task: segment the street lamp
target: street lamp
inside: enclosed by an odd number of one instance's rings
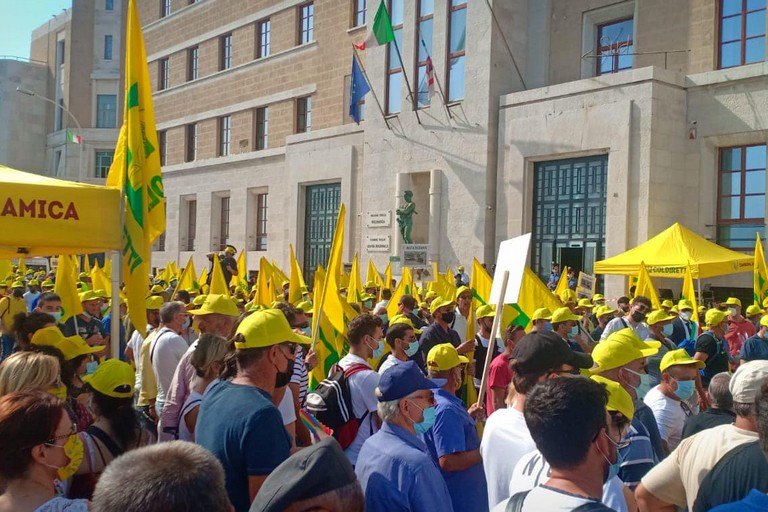
[[[63,105],[58,104],[49,98],[38,94],[28,89],[18,86],[15,91],[28,96],[35,97],[52,104],[56,107],[60,108],[68,114],[74,122],[78,129],[80,136],[82,136],[83,131],[79,122],[72,112]],[[83,166],[83,143],[81,139],[79,146],[79,178],[84,179]]]

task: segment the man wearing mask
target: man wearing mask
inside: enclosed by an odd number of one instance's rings
[[[672,322],[673,328],[672,333],[669,338],[676,346],[680,346],[685,340],[689,340],[694,341],[697,336],[698,326],[692,321],[693,309],[692,303],[686,299],[681,299],[678,303],[679,317]]]
[[[468,325],[472,300],[472,290],[466,286],[460,286],[457,291],[456,308],[453,322],[451,328],[457,332],[462,339],[465,339],[471,337],[470,330],[474,331],[474,328],[469,328]]]
[[[90,346],[98,346],[102,345],[106,346],[105,353],[110,354],[110,347],[107,339],[109,335],[104,329],[103,325],[99,317],[101,314],[101,298],[93,291],[80,292],[79,297],[83,309],[83,313],[69,318],[64,324],[64,333],[65,337],[76,335],[81,336]]]
[[[14,346],[13,327],[14,323],[14,319],[17,314],[26,312],[27,308],[26,303],[23,298],[25,284],[22,281],[18,280],[11,285],[11,295],[0,299],[0,337],[2,345],[2,353],[0,356],[0,362],[12,354]]]
[[[474,363],[475,371],[473,377],[475,388],[480,387],[486,357],[488,350],[492,350],[492,360],[496,358],[503,349],[504,343],[502,339],[491,334],[495,313],[495,307],[491,305],[482,305],[476,309],[475,316],[477,324],[478,330],[475,336],[475,346],[474,351],[475,365]]]
[[[379,382],[379,374],[372,369],[368,363],[368,359],[378,359],[383,355],[384,343],[381,321],[378,317],[368,314],[361,314],[350,321],[348,327],[349,353],[338,362],[338,367],[346,373],[352,405],[352,415],[361,422],[355,438],[349,446],[345,449],[345,453],[353,466],[357,464],[358,455],[365,441],[379,429],[381,423],[377,414],[377,403],[375,390]]]
[[[41,293],[40,288],[40,283],[37,279],[33,279],[28,282],[28,291],[23,294],[23,297],[26,303],[27,307],[27,311],[31,311],[35,308],[33,305]]]
[[[550,331],[552,330],[551,319],[552,315],[551,311],[547,308],[537,308],[534,312],[531,318],[531,332],[539,332]]]
[[[195,434],[196,442],[206,448],[218,458],[224,468],[227,493],[236,512],[246,512],[268,475],[290,455],[291,444],[279,411],[272,403],[272,395],[276,387],[286,386],[292,374],[297,344],[309,345],[312,340],[294,332],[282,312],[273,309],[254,312],[240,323],[234,338],[237,373],[231,381],[221,381],[204,396],[201,404]]]
[[[434,299],[430,306],[430,313],[434,316],[435,322],[424,330],[420,338],[421,349],[413,358],[424,372],[426,372],[425,355],[436,345],[444,343],[451,343],[461,355],[474,349],[475,339],[462,342],[462,336],[450,327],[455,318],[455,302],[439,297]]]
[[[607,338],[613,332],[628,327],[633,329],[641,340],[650,338],[650,330],[645,322],[646,316],[651,310],[651,301],[647,297],[641,296],[636,296],[633,300],[628,313],[626,316],[613,319],[606,326],[601,336],[601,341]]]
[[[720,304],[727,306],[728,319],[728,329],[725,336],[728,346],[729,354],[733,361],[738,359],[741,347],[745,340],[755,335],[755,328],[754,324],[742,315],[741,302],[737,297],[730,297],[727,301]]]
[[[38,299],[37,304],[34,310],[36,312],[41,312],[49,314],[55,318],[58,326],[61,330],[63,326],[60,321],[63,314],[61,300],[60,296],[53,292],[43,292]]]
[[[708,386],[711,378],[718,373],[729,371],[729,351],[726,336],[729,326],[727,313],[714,308],[707,311],[705,317],[705,322],[709,329],[698,337],[695,344],[693,358],[705,363],[701,378],[701,382],[704,387]]]
[[[597,325],[594,330],[590,332],[590,336],[594,342],[599,342],[601,336],[608,322],[615,318],[616,310],[604,305],[594,307],[594,315]]]
[[[391,352],[380,366],[378,372],[380,376],[390,368],[397,365],[408,361],[419,349],[419,343],[416,337],[416,331],[409,319],[400,315],[396,315],[392,320],[386,334],[386,342],[391,347]]]
[[[659,348],[658,353],[648,358],[648,366],[647,370],[652,380],[652,386],[658,385],[661,381],[660,362],[662,358],[667,352],[678,348],[669,338],[674,328],[672,323],[675,318],[662,309],[651,312],[647,318],[647,323],[651,332],[651,339],[657,341],[661,344]]]
[[[555,310],[552,314],[552,326],[553,330],[570,348],[576,352],[583,352],[588,353],[592,351],[592,347],[583,339],[584,337],[580,330],[579,324],[583,317],[572,314],[569,308],[563,307]]]
[[[760,319],[764,314],[763,310],[759,306],[752,304],[747,307],[745,313],[747,318],[755,327],[756,332],[761,328],[759,323]]]
[[[768,360],[768,315],[764,315],[759,322],[759,331],[753,336],[746,340],[742,346],[740,354],[740,363],[743,364],[746,362],[754,360]]]
[[[171,387],[171,382],[178,364],[188,347],[186,342],[180,333],[190,325],[190,319],[182,302],[170,302],[163,305],[160,310],[160,317],[162,325],[149,348],[149,357],[157,384],[157,395],[155,404],[156,412],[159,418],[164,405],[166,397]]]

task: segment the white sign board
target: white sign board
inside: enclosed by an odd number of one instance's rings
[[[403,265],[410,267],[412,271],[419,269],[431,269],[431,265],[429,261],[429,244],[403,244]]]
[[[390,235],[384,236],[365,236],[365,250],[368,252],[390,252]]]
[[[531,234],[530,233],[511,239],[503,241],[500,245],[499,251],[496,262],[496,268],[489,301],[490,304],[498,304],[500,297],[504,272],[507,271],[509,274],[503,304],[512,304],[517,302],[529,252]]]
[[[371,228],[385,228],[391,226],[391,212],[388,210],[384,210],[382,211],[370,211],[366,212],[366,227]]]

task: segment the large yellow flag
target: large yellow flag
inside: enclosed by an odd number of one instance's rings
[[[10,260],[6,259],[0,259],[0,283],[8,276],[12,273],[12,265]]]
[[[233,275],[229,284],[232,286],[241,287],[243,283],[247,283],[247,273],[246,252],[245,250],[241,250],[237,260],[237,267],[238,275]]]
[[[337,333],[330,322],[326,313],[320,311],[320,301],[314,301],[313,308],[312,326],[313,332],[317,332],[317,342],[314,348],[318,358],[318,363],[311,372],[309,386],[312,390],[321,381],[329,375],[331,367],[340,360],[346,352],[343,335]],[[319,265],[314,276],[314,290],[323,290],[327,272]]]
[[[380,274],[371,259],[369,259],[368,262],[366,274],[366,283],[372,282],[376,284],[379,289],[385,287],[382,279]]]
[[[391,262],[389,262],[385,270],[384,285],[385,288],[391,289],[392,283],[392,266]]]
[[[254,298],[254,303],[269,308],[275,299],[273,289],[270,285],[271,279],[271,265],[265,257],[261,257],[260,261],[259,272],[257,279],[257,292]]]
[[[568,289],[568,277],[567,277],[569,269],[568,267],[564,267],[555,289],[554,294],[560,297],[562,292]]]
[[[766,263],[762,245],[759,232],[756,235],[756,246],[755,246],[753,278],[754,304],[761,308],[763,307],[763,302],[768,296],[768,270],[766,267]]]
[[[530,318],[536,309],[544,307],[553,311],[563,305],[560,302],[539,278],[530,268],[526,267],[524,273],[521,285],[517,304],[513,306],[517,309],[519,314],[513,321],[516,325],[520,325],[528,330],[531,322]]]
[[[97,261],[97,263],[90,272],[90,276],[92,281],[93,289],[96,290],[104,290],[109,297],[113,296],[112,295],[112,284],[110,279],[99,266]]]
[[[23,257],[19,257],[18,262],[18,271],[21,276],[25,276],[27,271],[27,269],[24,258]]]
[[[145,299],[148,287],[152,242],[165,231],[165,202],[149,72],[143,38],[135,0],[129,0],[128,6],[125,45],[125,82],[124,119],[116,147],[114,158],[107,179],[107,185],[122,190],[124,198],[124,224],[122,228],[122,278],[125,285],[130,321],[145,337],[146,315]]]
[[[195,280],[197,276],[192,255],[191,255],[178,280],[177,285],[173,293],[172,300],[179,290],[191,290],[195,291],[199,290],[200,285]]]
[[[653,309],[661,309],[661,303],[659,299],[650,277],[643,262],[641,262],[639,272],[638,279],[635,291],[634,297],[643,296],[650,299],[653,307]]]
[[[699,323],[697,303],[697,296],[693,282],[692,274],[689,263],[687,264],[681,294],[681,298],[690,301],[693,309],[692,313],[691,320],[697,324]]]
[[[219,257],[214,254],[213,259],[213,266],[212,275],[209,292],[211,294],[220,294],[228,296],[230,295],[229,287],[227,286],[221,266]]]
[[[338,214],[327,267],[326,276],[320,296],[323,313],[327,315],[328,319],[335,330],[342,335],[346,334],[348,321],[356,316],[356,311],[339,295],[340,283],[342,272],[342,254],[344,234],[345,210],[345,205],[341,203]]]
[[[397,287],[393,292],[392,296],[387,306],[387,312],[388,318],[393,318],[398,312],[398,304],[402,296],[407,295],[413,295],[414,293],[413,281],[410,267],[404,266],[402,269],[402,275]]]
[[[347,302],[360,304],[362,302],[361,298],[363,291],[363,284],[361,280],[358,255],[356,252],[355,254],[350,272],[350,278],[347,290]]]
[[[306,286],[300,266],[296,258],[292,245],[289,243],[290,255],[290,262],[291,266],[290,271],[290,278],[288,302],[295,305],[303,300],[303,290]]]
[[[82,305],[79,299],[77,287],[77,264],[75,260],[75,256],[67,255],[60,255],[58,262],[54,291],[61,299],[62,308],[61,306],[62,316],[59,322],[64,323],[69,318],[83,312]]]

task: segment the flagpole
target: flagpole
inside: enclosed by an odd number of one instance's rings
[[[122,250],[114,251],[114,256],[111,269],[111,279],[112,283],[110,339],[111,347],[111,356],[115,359],[119,359],[120,353],[120,327],[122,320],[120,317],[120,278],[122,271]],[[125,224],[125,190],[124,182],[120,188],[120,232],[123,233]],[[143,326],[133,326],[139,329]]]
[[[391,41],[394,43],[395,47],[399,60],[401,64],[401,71],[403,74],[406,84],[411,101],[412,105],[412,109],[415,113],[417,118],[418,123],[421,124],[420,118],[416,102],[416,98],[411,90],[410,82],[406,72],[404,64],[398,44],[396,38]]]
[[[494,317],[491,333],[491,337],[495,344],[495,338],[501,324],[503,313],[504,303],[509,276],[509,271],[504,271],[501,282],[500,293]],[[477,404],[483,406],[486,393],[486,387],[489,374],[490,365],[493,358],[493,350],[490,340],[484,363],[484,369],[482,375],[480,389],[478,393],[478,397]]]
[[[360,60],[358,52],[356,46],[351,42],[354,54],[354,58],[356,58],[359,67],[364,76],[367,81],[370,88],[370,91],[373,95],[378,108],[384,120],[388,130],[391,130],[388,120],[385,114],[381,104],[370,80],[365,69]]]
[[[427,48],[423,38],[419,27],[418,29],[420,42],[431,62],[433,70],[433,76],[438,87],[443,104],[446,111],[450,119],[454,119],[453,118],[452,114],[446,103],[445,98],[444,92],[436,73],[434,69],[434,62],[431,58],[431,56]]]

